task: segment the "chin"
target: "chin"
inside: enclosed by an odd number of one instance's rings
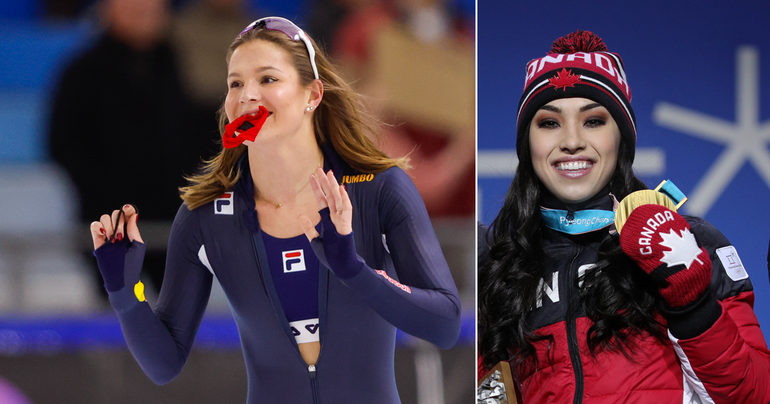
[[[564,192],[554,193],[555,196],[563,202],[568,203],[578,203],[583,202],[593,197],[596,194],[589,191],[584,191],[580,191],[572,192]]]
[[[580,203],[588,199],[589,198],[580,198],[572,197],[568,198],[564,197],[559,197],[560,200],[565,203],[569,204],[573,204]]]

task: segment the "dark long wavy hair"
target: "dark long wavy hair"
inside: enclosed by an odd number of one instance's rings
[[[483,358],[483,367],[490,368],[500,361],[509,360],[515,365],[531,358],[536,360],[533,342],[552,339],[549,335],[537,336],[527,318],[540,296],[540,280],[544,277],[545,269],[543,265],[545,258],[542,246],[543,228],[540,212],[542,185],[535,173],[529,151],[528,129],[523,144],[527,150],[520,154],[518,167],[500,212],[493,223],[488,257],[481,265],[479,275],[479,351]],[[633,348],[630,337],[646,332],[661,340],[665,338],[664,328],[656,320],[656,304],[660,298],[655,285],[641,270],[626,270],[635,265],[621,250],[618,238],[608,234],[602,241],[599,248],[599,261],[581,277],[580,301],[589,319],[593,321],[586,337],[592,355],[598,347],[621,352],[628,357]],[[621,139],[617,163],[608,188],[619,200],[635,191],[648,188],[633,173],[631,148]]]

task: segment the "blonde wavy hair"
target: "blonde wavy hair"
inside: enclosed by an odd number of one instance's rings
[[[395,166],[404,168],[408,167],[408,160],[404,158],[392,159],[380,150],[367,134],[379,135],[383,124],[380,120],[366,112],[360,95],[353,90],[351,86],[342,79],[333,65],[311,38],[310,40],[315,50],[315,60],[324,91],[322,100],[313,116],[313,121],[316,140],[319,145],[330,144],[343,159],[354,169],[363,173],[378,173]],[[242,175],[236,164],[246,150],[246,146],[241,145],[231,149],[224,148],[213,158],[204,162],[197,174],[185,178],[190,185],[180,188],[180,196],[191,210],[212,201],[231,189]],[[253,40],[264,40],[276,44],[288,52],[295,67],[299,73],[300,84],[307,87],[315,78],[304,42],[291,40],[287,35],[279,31],[262,28],[256,28],[239,36],[229,47],[226,59],[228,64],[233,53],[240,45]],[[224,133],[225,127],[228,122],[223,103],[218,112],[220,134]]]

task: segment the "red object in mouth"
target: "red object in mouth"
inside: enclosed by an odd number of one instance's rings
[[[252,117],[252,114],[246,114],[233,121],[225,126],[225,132],[223,135],[223,146],[226,148],[233,148],[238,146],[246,140],[254,141],[269,114],[267,110],[264,106],[259,106],[259,110]],[[236,131],[241,131],[237,136],[235,133]]]

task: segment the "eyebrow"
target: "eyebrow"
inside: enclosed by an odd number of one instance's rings
[[[278,68],[273,66],[265,66],[258,68],[254,72],[259,73],[269,70],[275,70],[280,72],[282,71]],[[241,77],[240,73],[234,72],[230,73],[229,73],[227,77]]]
[[[597,103],[593,103],[587,104],[583,106],[579,109],[579,112],[584,112],[602,106],[601,104]],[[540,109],[549,111],[557,113],[561,113],[562,111],[561,109],[555,106],[546,104],[546,105],[541,106]]]
[[[580,112],[584,112],[598,107],[602,107],[602,105],[598,103],[590,103],[592,104],[588,104],[580,108]]]

